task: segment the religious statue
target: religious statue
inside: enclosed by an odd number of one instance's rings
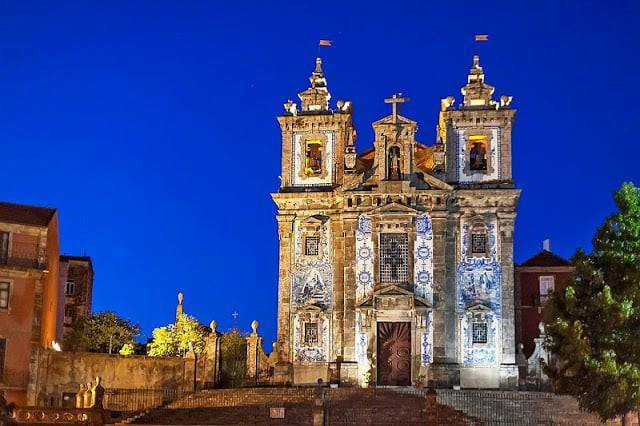
[[[101,384],[101,377],[97,376],[95,380],[95,383],[91,389],[91,408],[96,408],[103,409],[103,401],[105,392],[105,388]]]
[[[388,159],[389,164],[388,165],[388,180],[400,180],[400,155],[399,148],[394,146],[389,150]]]
[[[11,426],[17,424],[11,420],[15,409],[15,404],[7,402],[4,395],[4,391],[0,391],[0,425],[4,425]]]
[[[84,408],[84,397],[86,389],[85,384],[80,384],[79,386],[79,390],[76,395],[76,405],[75,403],[76,408]]]
[[[83,396],[83,408],[90,408],[92,404],[92,388],[93,384],[89,381],[86,385],[85,390]]]
[[[486,151],[485,147],[483,143],[474,143],[473,147],[471,148],[469,156],[470,156],[470,170],[486,170],[487,166]]]

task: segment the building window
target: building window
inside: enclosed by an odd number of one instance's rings
[[[309,177],[318,176],[322,174],[322,165],[323,143],[319,140],[310,140],[306,141],[304,174]]]
[[[472,325],[472,340],[474,344],[487,344],[487,332],[488,328],[486,322],[473,322]]]
[[[304,324],[304,342],[305,346],[314,346],[318,344],[318,323],[313,322],[309,322]]]
[[[544,303],[550,295],[554,288],[555,284],[555,280],[554,276],[539,276],[539,284],[540,304]]]
[[[6,264],[8,259],[9,243],[9,233],[7,232],[1,232],[0,230],[0,264]]]
[[[472,253],[475,254],[486,254],[486,234],[482,233],[478,233],[480,234],[472,234],[471,242],[472,244]]]
[[[65,317],[68,317],[73,319],[75,312],[75,311],[74,307],[70,305],[66,305],[65,308]]]
[[[305,255],[310,256],[317,256],[319,253],[319,237],[315,236],[309,236],[305,237]]]
[[[0,309],[8,309],[9,305],[10,291],[10,283],[6,282],[0,282]]]
[[[5,355],[6,353],[6,339],[4,338],[0,338],[0,378],[1,380],[4,376]]]
[[[65,289],[65,295],[68,296],[73,296],[75,293],[75,281],[71,280],[69,280],[66,282]]]
[[[380,280],[384,283],[408,283],[408,239],[407,234],[395,233],[382,233],[380,236]]]
[[[487,171],[487,152],[488,140],[487,136],[483,135],[474,135],[469,137],[469,169],[473,171]]]

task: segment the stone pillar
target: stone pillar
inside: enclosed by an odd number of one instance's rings
[[[355,347],[356,342],[355,329],[355,312],[356,298],[355,277],[356,241],[357,215],[350,217],[345,217],[343,229],[345,235],[344,242],[343,264],[344,266],[343,309],[343,357],[344,361],[355,361],[356,352]]]
[[[513,237],[515,213],[498,213],[498,228],[500,233],[502,288],[502,364],[515,364],[515,317],[514,294],[514,272],[513,249]]]
[[[205,388],[215,388],[219,382],[220,374],[221,350],[221,333],[217,332],[217,323],[215,320],[210,323],[211,332],[205,339],[205,348],[201,357],[203,357],[203,367],[200,376]]]
[[[446,212],[439,211],[435,211],[431,213],[433,233],[433,315],[432,320],[434,325],[433,332],[433,360],[439,362],[446,362],[445,349],[445,318],[446,308],[445,303],[446,299],[445,294],[445,289],[447,288],[446,277],[446,257],[445,259],[447,226]]]
[[[342,221],[335,219],[330,220],[332,244],[333,252],[329,255],[333,266],[333,286],[332,290],[333,298],[332,325],[332,332],[331,336],[332,342],[332,351],[333,359],[329,358],[328,362],[342,356],[344,349],[345,330],[344,327],[344,313],[343,309],[344,303],[344,281],[345,239]]]
[[[513,240],[515,212],[497,212],[498,224],[498,228],[500,235],[500,256],[502,283],[502,358],[500,372],[500,388],[505,389],[516,389],[518,385],[518,370],[515,357],[515,326],[514,283]]]
[[[293,227],[294,215],[285,215],[279,214],[277,218],[278,222],[279,240],[279,273],[278,296],[278,338],[280,353],[282,358],[281,362],[292,362],[291,347],[291,310],[290,306],[291,288],[291,279],[293,240]]]
[[[258,321],[254,320],[251,324],[252,329],[252,333],[246,338],[247,342],[247,356],[246,360],[247,366],[247,370],[246,374],[248,379],[258,381],[260,370],[260,352],[262,348],[262,337],[259,336],[257,332],[258,325]]]

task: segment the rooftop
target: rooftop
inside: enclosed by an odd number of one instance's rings
[[[51,208],[0,202],[0,222],[19,224],[34,226],[44,227],[48,226],[56,211],[56,209]]]
[[[542,251],[527,260],[518,266],[525,267],[547,267],[568,266],[572,266],[569,261],[555,254],[548,250],[544,249]]]

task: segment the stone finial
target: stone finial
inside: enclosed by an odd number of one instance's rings
[[[326,78],[322,69],[322,59],[317,57],[314,70],[309,78],[310,83],[310,87],[304,91],[298,94],[298,96],[302,102],[301,109],[303,111],[328,111],[328,101],[330,100],[331,96],[328,91]]]
[[[212,334],[214,334],[216,333],[217,325],[217,321],[213,320],[212,320],[209,325],[211,329]]]
[[[254,320],[251,322],[252,334],[257,334],[257,330],[259,325],[259,322],[256,320]]]
[[[485,75],[483,69],[479,63],[479,56],[474,54],[473,63],[468,75],[467,84],[460,90],[464,97],[463,106],[466,107],[497,107],[496,102],[492,100],[492,96],[496,88],[485,83]]]
[[[455,99],[453,96],[448,96],[448,97],[441,99],[441,110],[444,111],[454,107]]]
[[[544,322],[541,321],[538,326],[538,328],[540,333],[540,337],[542,337],[546,335],[546,330]]]
[[[285,112],[291,114],[295,116],[297,115],[297,104],[294,102],[290,100],[287,100],[287,102],[283,104],[283,106],[285,110]]]
[[[184,313],[183,304],[184,296],[182,292],[178,292],[178,297],[177,295],[178,300],[178,304],[176,308],[176,319]]]
[[[513,97],[512,96],[508,96],[504,95],[500,97],[500,107],[503,108],[508,108],[510,105],[513,99]]]

